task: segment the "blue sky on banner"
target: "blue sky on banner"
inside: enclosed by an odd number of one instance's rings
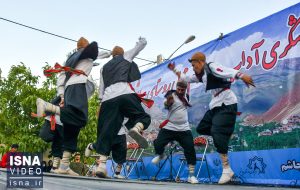
[[[73,1],[69,0],[63,1],[13,1],[2,2],[0,9],[1,17],[77,40],[81,36],[85,36],[90,39],[98,41],[101,47],[110,49],[116,44],[121,45],[126,49],[131,48],[140,34],[148,39],[148,45],[139,57],[155,61],[157,54],[163,54],[166,58],[174,50],[191,34],[196,35],[196,40],[180,49],[176,55],[187,51],[216,38],[221,31],[225,34],[297,3],[297,0],[275,0],[263,1],[259,0],[243,1],[234,0],[222,1],[215,0],[206,2],[189,0],[176,2],[170,0],[162,1],[157,0],[147,1],[132,0],[128,1]],[[0,66],[5,77],[10,67],[22,61],[31,68],[34,75],[42,75],[41,67],[47,62],[53,65],[56,61],[62,63],[66,58],[66,54],[75,48],[75,43],[31,30],[0,20],[0,36],[1,44],[0,51],[1,61]],[[94,69],[92,73],[95,78],[99,78],[99,67]],[[139,66],[148,62],[136,60]]]

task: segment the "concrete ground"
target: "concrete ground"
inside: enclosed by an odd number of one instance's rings
[[[232,189],[241,190],[286,190],[292,188],[282,187],[277,187],[255,186],[228,185],[206,184],[197,184],[195,185],[186,183],[164,182],[148,181],[126,180],[103,179],[87,177],[72,177],[64,175],[48,174],[44,174],[43,184],[44,190],[93,190],[97,189],[102,190],[188,190],[223,190],[234,190]],[[0,190],[6,190],[6,172],[0,171]]]

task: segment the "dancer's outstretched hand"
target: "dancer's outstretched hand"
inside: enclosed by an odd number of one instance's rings
[[[137,39],[140,41],[146,41],[146,38],[141,36]]]
[[[137,44],[141,44],[146,45],[147,43],[147,42],[146,38],[140,36],[138,39],[138,40]]]
[[[179,80],[181,73],[182,72],[176,71],[175,67],[175,63],[171,62],[173,63],[169,63],[168,66],[168,68],[175,73],[178,77]]]
[[[167,97],[167,102],[166,103],[168,107],[172,105],[174,103],[174,99],[172,95],[171,95]]]
[[[59,104],[60,107],[64,107],[64,99],[65,98],[61,97],[61,100]]]
[[[173,63],[169,63],[168,65],[168,68],[172,71],[174,71],[175,67],[175,63],[171,62]]]
[[[241,81],[242,79],[243,81],[247,86],[248,87],[252,86],[255,87],[256,87],[253,81],[252,77],[246,74],[242,74],[244,75],[241,77]]]

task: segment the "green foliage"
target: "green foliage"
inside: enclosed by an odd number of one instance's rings
[[[45,120],[31,117],[31,112],[36,112],[36,99],[39,97],[47,101],[52,100],[56,94],[56,77],[54,76],[46,78],[45,77],[41,78],[33,75],[29,69],[22,62],[22,64],[11,67],[9,74],[6,78],[0,78],[0,144],[5,144],[8,146],[0,148],[0,153],[7,151],[12,143],[18,143],[20,146],[19,151],[38,152],[42,152],[46,150],[50,147],[50,144],[43,142],[38,136],[40,128]],[[90,142],[96,141],[96,131],[97,119],[96,114],[98,105],[96,94],[89,100],[89,121],[87,126],[81,131],[78,143],[79,151],[83,152],[86,145]],[[47,65],[43,69],[49,68],[51,66]]]
[[[300,133],[300,129],[294,129],[292,132],[286,133],[281,132],[276,134],[272,134],[271,136],[258,136],[258,132],[259,133],[268,129],[272,131],[276,128],[280,127],[280,124],[273,122],[271,123],[266,123],[262,126],[258,127],[254,127],[242,126],[237,123],[235,128],[235,132],[238,136],[238,138],[235,138],[231,140],[231,146],[234,146],[233,150],[236,151],[244,151],[259,150],[274,149],[291,148],[300,147],[300,142],[299,137]],[[241,142],[244,142],[248,145],[246,146]],[[242,129],[241,131],[239,130]]]
[[[22,64],[16,66],[12,66],[10,70],[9,74],[7,78],[1,78],[0,93],[0,135],[1,143],[9,145],[13,143],[19,143],[21,151],[43,151],[48,146],[38,138],[37,139],[38,129],[36,126],[40,126],[41,122],[30,117],[30,115],[35,105],[36,98],[39,96],[46,98],[47,93],[43,94],[42,92],[46,90],[45,89],[37,87],[39,79],[37,76],[33,76],[30,70],[22,63]]]

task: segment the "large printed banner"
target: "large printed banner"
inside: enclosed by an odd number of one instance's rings
[[[206,54],[208,62],[216,62],[225,66],[240,70],[253,76],[257,88],[248,88],[240,81],[233,82],[232,89],[238,97],[238,108],[242,115],[238,116],[234,134],[230,146],[230,160],[237,175],[244,182],[296,185],[300,185],[300,56],[300,3],[291,7],[256,22],[196,48],[143,73],[141,80],[133,84],[135,89],[139,92],[146,92],[148,98],[155,100],[154,108],[148,111],[154,116],[151,127],[146,134],[148,140],[153,141],[156,137],[158,130],[157,125],[166,117],[166,112],[163,108],[164,94],[171,89],[175,89],[177,77],[167,69],[167,64],[171,61],[175,63],[180,71],[192,76],[193,71],[188,60],[195,52],[200,51]],[[205,92],[203,84],[191,84],[188,89],[192,106],[189,110],[189,120],[193,131],[207,110],[211,95]],[[212,171],[216,170],[219,159],[215,154],[211,154],[210,167]],[[219,177],[218,174],[212,173],[213,177]],[[209,151],[213,151],[212,143]]]

